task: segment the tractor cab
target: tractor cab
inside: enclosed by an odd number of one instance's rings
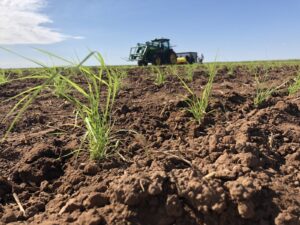
[[[168,39],[155,39],[151,41],[151,43],[152,45],[161,49],[167,50],[170,49],[170,40]]]

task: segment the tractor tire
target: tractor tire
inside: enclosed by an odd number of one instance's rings
[[[158,65],[156,66],[162,65],[162,61],[161,57],[157,55],[158,56],[155,56],[153,61],[152,64],[154,65]]]
[[[171,53],[170,54],[169,59],[169,63],[173,65],[176,64],[177,64],[177,55],[173,52]]]

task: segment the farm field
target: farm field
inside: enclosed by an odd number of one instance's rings
[[[109,126],[108,133],[100,152],[91,151],[93,134],[89,129],[89,123],[83,119],[85,107],[74,104],[73,96],[82,101],[100,102],[102,109],[107,105],[108,87],[101,89],[101,98],[89,99],[79,93],[91,93],[82,73],[93,73],[72,68],[68,69],[56,68],[55,72],[71,78],[73,83],[65,80],[43,89],[20,117],[8,134],[7,130],[22,108],[11,109],[22,99],[13,97],[44,82],[45,69],[0,70],[0,137],[6,137],[0,144],[0,224],[75,224],[190,225],[196,224],[215,225],[296,225],[300,224],[300,75],[300,63],[296,61],[274,62],[220,63],[197,65],[150,67],[121,66],[104,68],[100,83],[113,83],[116,96],[110,99],[108,111],[101,110],[100,114],[108,113],[104,127]],[[200,101],[207,92],[207,102],[198,120],[190,110],[195,99]],[[118,83],[108,77],[107,70],[118,77]],[[101,68],[88,68],[96,74]],[[73,82],[79,84],[85,91],[81,91]],[[207,85],[211,81],[211,91]],[[68,90],[71,94],[65,95]]]

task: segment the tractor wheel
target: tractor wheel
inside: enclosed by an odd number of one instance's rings
[[[169,57],[170,64],[175,65],[173,64],[177,64],[177,55],[173,52],[172,52]]]
[[[154,58],[153,65],[158,65],[158,66],[162,64],[162,60],[160,56],[155,56]]]

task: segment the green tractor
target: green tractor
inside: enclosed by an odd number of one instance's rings
[[[145,66],[149,64],[147,63],[151,63],[154,65],[172,64],[176,64],[177,62],[177,56],[176,54],[170,45],[170,39],[161,38],[159,39],[155,39],[150,42],[146,42],[145,44],[138,43],[136,47],[131,48],[130,53],[129,60],[132,61],[138,61],[138,65],[141,66]]]

